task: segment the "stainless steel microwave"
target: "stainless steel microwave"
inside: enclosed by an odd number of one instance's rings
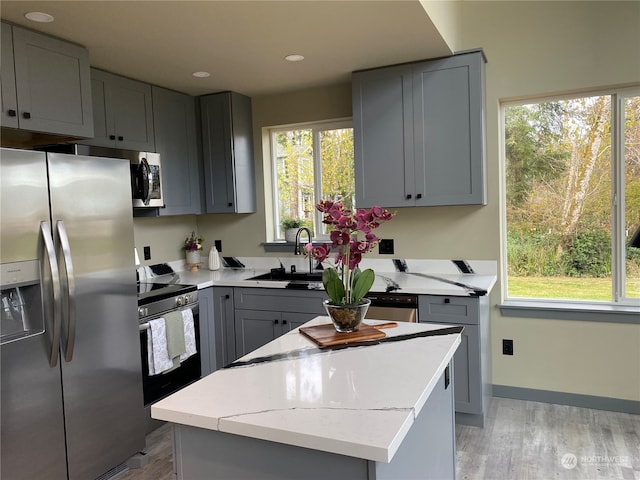
[[[156,153],[77,144],[62,144],[37,148],[41,150],[89,156],[119,158],[129,159],[130,163],[130,176],[132,196],[132,203],[134,208],[160,208],[165,207],[162,194],[162,171],[160,159],[160,155]]]
[[[138,152],[137,158],[130,158],[131,183],[133,202],[133,207],[164,207],[162,190],[160,155],[156,153],[144,152]]]

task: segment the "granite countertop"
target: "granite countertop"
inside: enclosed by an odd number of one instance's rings
[[[236,361],[241,363],[217,371],[151,406],[152,418],[186,425],[382,462],[390,462],[461,342],[459,331],[443,335],[432,335],[392,342],[333,350],[322,350],[295,329]],[[383,330],[389,337],[437,330],[451,326],[400,322],[397,327]],[[331,323],[329,317],[320,316],[304,325]],[[399,365],[403,375],[398,375]]]
[[[370,292],[385,292],[390,281],[398,285],[397,293],[460,296],[468,296],[474,293],[468,289],[442,281],[454,282],[470,286],[478,290],[489,293],[496,282],[496,261],[469,261],[476,274],[461,274],[452,262],[447,260],[406,260],[408,267],[408,273],[396,272],[392,260],[363,260],[361,268],[373,268],[376,274],[376,279]],[[215,286],[274,288],[286,288],[288,282],[268,280],[250,280],[250,278],[267,272],[283,264],[288,271],[291,265],[295,265],[298,272],[305,272],[308,268],[308,262],[303,258],[299,257],[279,259],[271,257],[239,257],[246,267],[241,269],[222,267],[214,272],[203,266],[196,273],[185,269],[183,261],[169,263],[179,274],[181,283],[195,285],[200,289]],[[310,285],[310,289],[323,289],[322,284],[318,282]],[[429,277],[437,277],[441,280]]]

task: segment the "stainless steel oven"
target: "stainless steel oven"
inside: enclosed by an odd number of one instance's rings
[[[150,406],[155,402],[199,379],[201,375],[201,365],[198,292],[197,287],[175,284],[160,283],[156,281],[148,283],[142,282],[138,284],[138,308],[140,339],[141,361],[144,402],[147,420],[147,433],[159,426],[158,422],[152,420],[150,414]],[[153,375],[149,374],[147,334],[149,334],[149,322],[162,317],[170,312],[186,310],[190,308],[193,314],[197,353],[182,361],[178,367],[165,373],[161,373]]]

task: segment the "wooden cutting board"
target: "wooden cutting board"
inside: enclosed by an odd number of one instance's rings
[[[396,322],[389,322],[377,325],[378,329],[366,324],[361,324],[358,330],[354,332],[345,333],[336,331],[333,324],[325,324],[308,327],[300,327],[298,331],[322,347],[340,345],[350,343],[376,339],[385,337],[387,335],[379,329],[397,326]]]

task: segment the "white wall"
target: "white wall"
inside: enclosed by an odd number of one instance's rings
[[[486,73],[488,178],[490,197],[486,215],[482,214],[485,225],[474,237],[480,247],[469,246],[470,256],[499,258],[500,230],[501,160],[499,156],[499,105],[502,100],[640,82],[640,2],[463,2],[463,49],[482,47],[488,59]],[[493,384],[635,400],[640,400],[640,325],[530,319],[502,317],[495,306],[492,310]],[[501,351],[502,338],[514,339],[514,356],[502,356]],[[500,303],[501,278],[491,298],[493,305]]]
[[[420,3],[446,43],[453,53],[462,49],[462,0],[420,0]]]

